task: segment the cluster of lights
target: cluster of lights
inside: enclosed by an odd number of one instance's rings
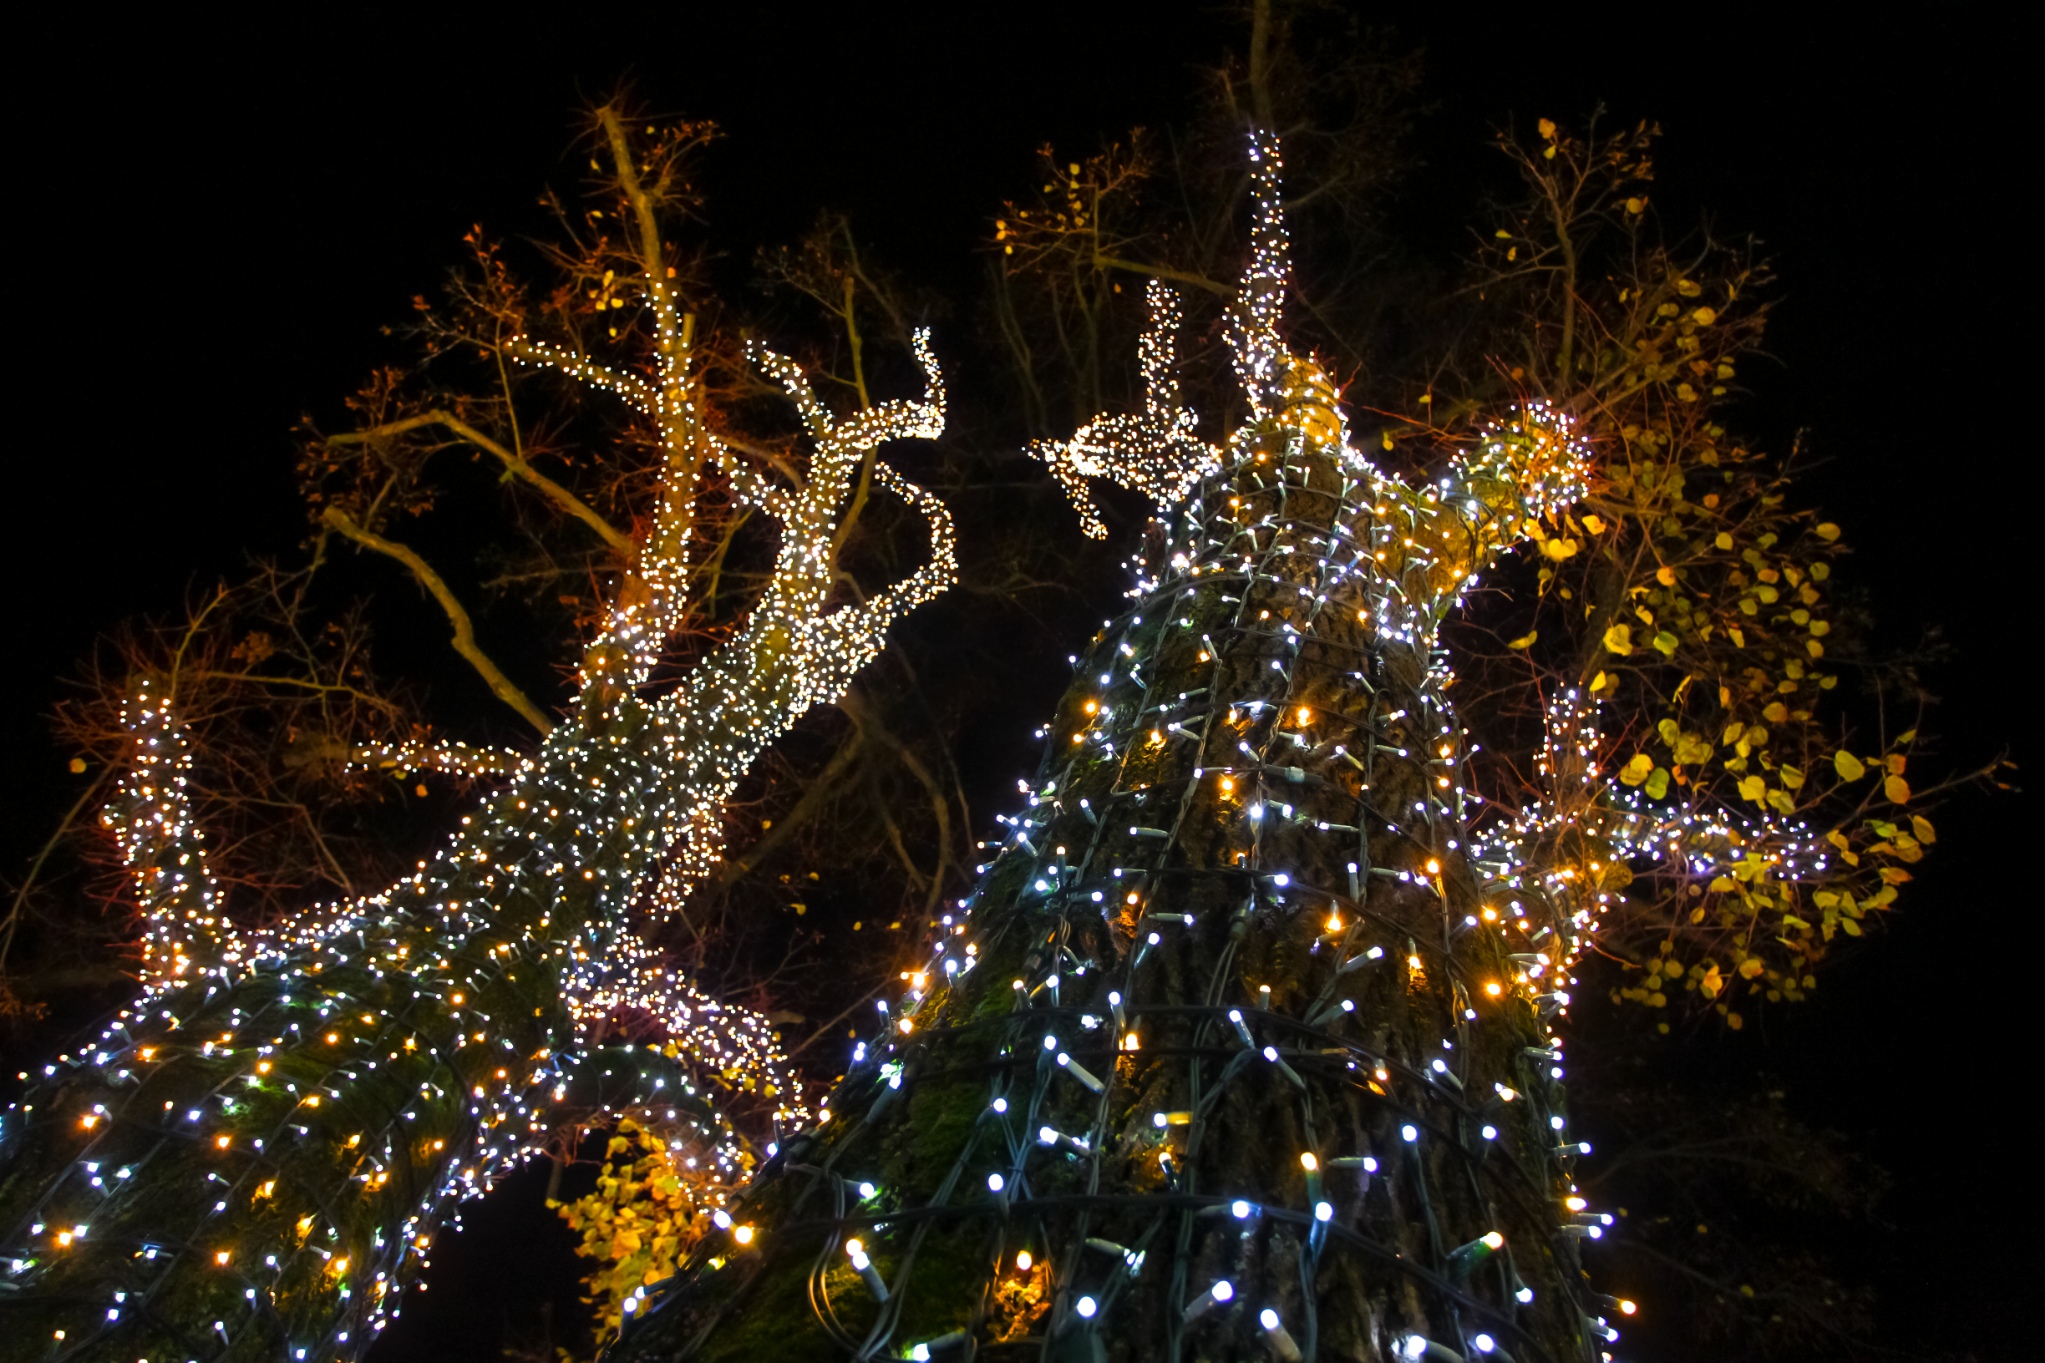
[[[1152,280],[1145,291],[1151,321],[1139,343],[1146,404],[1143,414],[1102,417],[1081,427],[1067,442],[1033,441],[1031,453],[1046,462],[1080,514],[1084,531],[1093,538],[1105,539],[1108,531],[1093,502],[1086,479],[1103,476],[1142,492],[1162,508],[1178,504],[1198,480],[1220,468],[1220,452],[1195,436],[1196,414],[1181,405],[1174,347],[1182,319],[1176,294],[1161,281]]]
[[[1172,297],[1153,284],[1142,417],[1096,420],[1067,442],[1040,447],[1094,535],[1102,528],[1081,479],[1107,476],[1156,500],[1158,559],[1137,558],[1129,611],[1103,627],[1052,727],[1042,773],[981,864],[980,886],[943,919],[929,959],[855,1052],[837,1107],[859,1115],[806,1136],[840,1143],[805,1158],[831,1172],[781,1178],[775,1189],[846,1179],[881,1152],[860,1137],[898,1120],[926,1063],[956,1086],[962,1066],[992,1069],[989,1094],[930,1203],[896,1225],[889,1208],[909,1198],[868,1180],[838,1227],[858,1233],[850,1269],[879,1314],[862,1342],[821,1269],[809,1289],[824,1330],[868,1356],[936,1357],[965,1338],[901,1339],[889,1304],[907,1291],[914,1247],[934,1218],[999,1216],[1017,1277],[996,1296],[1014,1315],[987,1328],[1057,1338],[1112,1328],[1126,1282],[1166,1264],[1161,1351],[1195,1330],[1216,1342],[1254,1321],[1269,1350],[1289,1361],[1317,1334],[1314,1276],[1332,1245],[1360,1246],[1452,1293],[1456,1349],[1414,1334],[1423,1354],[1507,1356],[1531,1328],[1578,1316],[1573,1240],[1603,1234],[1570,1175],[1587,1144],[1570,1136],[1562,1108],[1563,1048],[1552,1022],[1566,1004],[1578,924],[1528,884],[1546,881],[1539,863],[1492,865],[1466,772],[1473,749],[1446,698],[1452,678],[1436,634],[1490,561],[1582,494],[1588,458],[1564,414],[1536,405],[1489,429],[1436,479],[1412,485],[1378,468],[1352,444],[1333,383],[1312,359],[1289,351],[1278,330],[1288,271],[1275,136],[1251,137],[1256,244],[1231,316],[1231,357],[1253,414],[1218,450],[1195,439],[1171,372]],[[1464,1193],[1500,1178],[1499,1149],[1548,1210],[1529,1212],[1524,1188],[1480,1213],[1523,1229],[1515,1247],[1493,1228],[1433,1261],[1371,1235],[1374,1183],[1430,1180],[1438,1162],[1469,1167]],[[1257,1139],[1206,1129],[1225,1090],[1250,1082],[1309,1139],[1252,1191],[1199,1184],[1202,1150]],[[1293,939],[1311,962],[1296,976],[1252,983],[1228,949],[1212,982],[1167,984],[1224,925],[1228,941]],[[1316,1094],[1348,1089],[1398,1111],[1384,1149],[1314,1149]],[[1358,1001],[1372,992],[1406,1010],[1441,1005],[1439,1048],[1411,1054]],[[729,1246],[703,1249],[686,1291],[716,1294]],[[1176,898],[1186,884],[1227,885],[1239,908]],[[1152,1111],[1136,1101],[1191,1081],[1184,1107]],[[1209,1066],[1202,1081],[1171,1078],[1187,1046]],[[1220,1243],[1173,1228],[1193,1223],[1240,1228]],[[1390,865],[1373,861],[1375,830],[1405,847]],[[998,1033],[999,1058],[956,1049]],[[1183,852],[1181,834],[1198,826],[1199,853]]]
[[[804,1105],[770,1023],[756,1013],[710,999],[661,965],[632,922],[643,903],[669,910],[715,863],[723,804],[745,771],[809,709],[835,700],[882,648],[890,624],[956,580],[953,527],[940,501],[876,459],[874,475],[927,519],[931,545],[923,567],[858,603],[832,609],[833,542],[852,476],[884,440],[938,437],[945,422],[942,382],[925,333],[913,345],[929,381],[924,397],[833,419],[792,361],[760,350],[752,356],[792,397],[815,443],[802,479],[785,488],[742,466],[698,418],[687,320],[663,280],[648,279],[658,372],[647,381],[527,339],[512,350],[621,395],[656,425],[669,473],[650,532],[583,664],[578,703],[530,757],[419,743],[354,752],[356,764],[502,778],[434,857],[385,891],[255,931],[226,918],[187,799],[189,760],[170,696],[148,681],[130,699],[133,769],[108,811],[144,908],[144,991],[89,1045],[49,1066],[0,1131],[11,1150],[33,1141],[62,1171],[1,1211],[0,1273],[20,1328],[49,1329],[57,1350],[111,1347],[129,1357],[184,1358],[149,1321],[163,1319],[215,1357],[252,1348],[293,1360],[356,1356],[395,1313],[398,1295],[460,1205],[541,1149],[566,1115],[587,1108],[702,1124],[705,1104],[738,1092],[768,1099],[783,1127],[822,1119]],[[643,689],[682,613],[697,470],[707,457],[782,533],[773,576],[742,630],[662,696]],[[752,1238],[722,1210],[723,1191],[744,1174],[736,1134],[713,1117],[704,1199],[741,1246]],[[595,1048],[594,1025],[624,1011],[668,1029],[668,1048]]]

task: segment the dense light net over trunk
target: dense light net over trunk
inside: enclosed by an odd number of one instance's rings
[[[1453,462],[1441,480],[1412,487],[1379,471],[1351,447],[1328,379],[1277,337],[1286,270],[1275,138],[1252,138],[1260,221],[1231,336],[1252,416],[1221,450],[1198,444],[1169,384],[1172,308],[1159,296],[1143,360],[1153,397],[1144,419],[1096,423],[1046,454],[1067,482],[1112,475],[1161,501],[1130,609],[1097,634],[1044,736],[1048,751],[1026,805],[874,1039],[862,1044],[823,1124],[787,1145],[685,1275],[651,1294],[621,1346],[628,1358],[1334,1359],[1594,1357],[1597,1306],[1583,1289],[1560,1054],[1546,1020],[1566,999],[1566,965],[1588,908],[1565,880],[1478,851],[1465,784],[1469,742],[1451,710],[1437,628],[1490,556],[1576,492],[1581,463],[1560,417],[1529,411]]]

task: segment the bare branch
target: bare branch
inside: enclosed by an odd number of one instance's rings
[[[453,647],[470,664],[497,697],[512,708],[543,736],[551,732],[553,724],[478,646],[470,616],[440,576],[414,550],[362,528],[337,507],[328,506],[322,514],[322,521],[353,541],[402,563],[439,603],[453,627]]]

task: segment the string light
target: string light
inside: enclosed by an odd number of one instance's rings
[[[953,1190],[998,1176],[1003,1260],[1027,1234],[1038,1271],[986,1295],[969,1280],[955,1304],[936,1289],[923,1311],[974,1310],[991,1340],[1130,1327],[1160,1353],[1278,1351],[1320,1335],[1327,1255],[1347,1254],[1342,1301],[1366,1301],[1355,1274],[1374,1275],[1371,1331],[1459,1321],[1460,1351],[1411,1333],[1407,1352],[1468,1357],[1479,1335],[1514,1357],[1571,1356],[1586,1343],[1572,1308],[1582,1281],[1563,1205],[1582,1143],[1561,1140],[1563,1047],[1554,1029],[1593,911],[1541,808],[1510,838],[1469,785],[1470,744],[1448,697],[1454,678],[1438,634],[1491,562],[1582,495],[1589,456],[1566,413],[1535,403],[1483,429],[1434,476],[1409,482],[1380,468],[1355,446],[1333,380],[1280,334],[1288,267],[1276,137],[1252,134],[1253,243],[1226,334],[1250,416],[1215,447],[1196,438],[1172,370],[1177,308],[1165,285],[1148,289],[1144,409],[1033,447],[1069,494],[1088,534],[1105,533],[1085,480],[1107,477],[1157,504],[1122,615],[1103,624],[1050,726],[1042,770],[982,860],[979,883],[930,943],[929,989],[903,996],[880,1033],[859,1044],[833,1107],[848,1119],[799,1136],[804,1161],[745,1193],[747,1213],[774,1231],[761,1264],[734,1278],[702,1258],[661,1291],[642,1348],[710,1347],[747,1329],[739,1285],[809,1272],[816,1236],[854,1232],[910,1262],[929,1234],[990,1213]],[[867,1358],[898,1349],[897,1315],[853,1308],[812,1273],[807,1294],[822,1333]],[[894,1205],[827,1216],[834,1162],[915,1149],[886,1174]],[[1163,1273],[1104,1293],[1081,1251],[1122,1247],[1171,1259]],[[1289,1153],[1252,1130],[1216,1130],[1219,1116],[1307,1134]],[[1411,1206],[1429,1206],[1439,1248],[1397,1218]],[[948,1117],[985,1074],[976,1119]],[[803,1290],[793,1278],[751,1292],[777,1302]],[[989,980],[965,966],[998,960]]]
[[[750,356],[793,400],[813,443],[803,478],[783,487],[747,466],[700,421],[689,321],[662,279],[644,280],[655,339],[654,375],[643,379],[532,339],[514,341],[512,353],[618,395],[654,425],[667,466],[651,527],[582,666],[574,709],[530,757],[423,742],[360,750],[350,760],[373,769],[435,770],[491,778],[497,786],[433,857],[385,891],[252,929],[228,919],[189,808],[190,757],[172,696],[155,680],[138,684],[125,712],[134,756],[109,811],[143,911],[143,990],[91,1044],[56,1061],[0,1121],[0,1145],[59,1171],[0,1207],[10,1323],[78,1348],[157,1360],[252,1349],[290,1358],[353,1358],[375,1339],[456,1209],[537,1152],[566,1112],[634,1113],[698,1129],[697,1194],[712,1206],[726,1252],[757,1247],[765,1232],[725,1210],[753,1159],[719,1107],[748,1094],[785,1130],[827,1118],[805,1104],[767,1019],[705,995],[662,964],[631,915],[650,900],[654,919],[672,912],[717,860],[722,808],[741,776],[805,712],[836,699],[882,648],[890,624],[956,580],[954,529],[942,503],[878,459],[873,476],[926,520],[930,549],[922,567],[855,604],[832,608],[834,540],[852,476],[884,441],[936,438],[945,424],[943,381],[923,331],[912,342],[927,379],[924,396],[833,418],[792,361],[755,347]],[[772,576],[741,630],[662,695],[646,685],[682,615],[697,471],[707,458],[781,534]],[[621,1013],[645,1015],[668,1033],[665,1047],[599,1047],[598,1027]],[[141,1176],[105,1181],[95,1170],[131,1165]],[[226,1310],[201,1346],[195,1319]]]

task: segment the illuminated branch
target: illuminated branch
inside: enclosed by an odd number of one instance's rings
[[[1080,514],[1084,532],[1097,539],[1107,535],[1084,479],[1101,476],[1143,493],[1162,508],[1176,504],[1199,477],[1219,466],[1219,451],[1194,437],[1195,413],[1182,406],[1176,373],[1175,336],[1183,321],[1177,299],[1167,286],[1153,278],[1145,291],[1151,319],[1140,343],[1140,359],[1145,385],[1145,410],[1141,415],[1102,417],[1081,427],[1068,442],[1033,442],[1030,453],[1048,463]]]

